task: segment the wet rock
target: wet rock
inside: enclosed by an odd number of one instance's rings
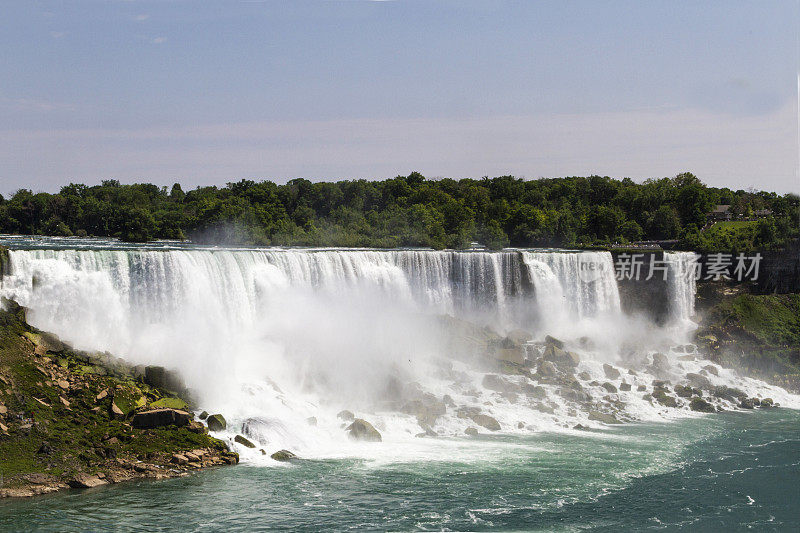
[[[424,431],[415,435],[415,437],[419,438],[432,437],[438,437],[437,433],[433,431],[430,427],[423,427]]]
[[[652,394],[652,396],[657,402],[666,407],[677,407],[677,400],[673,397],[668,395],[664,389],[658,387]]]
[[[707,365],[702,368],[710,374],[717,376],[719,375],[719,372],[717,367],[713,365]]]
[[[308,417],[306,420],[307,424],[311,426],[317,426],[318,421],[316,417],[312,416],[313,417]]]
[[[656,352],[652,356],[652,365],[655,370],[664,372],[669,370],[671,366],[669,358],[665,354]]]
[[[646,386],[644,385],[638,385],[637,387],[637,391],[639,392],[643,392],[647,390]]]
[[[501,427],[498,421],[494,418],[488,415],[482,414],[477,414],[470,417],[474,422],[480,426],[485,428],[491,431],[499,431]]]
[[[519,391],[519,386],[516,384],[511,382],[496,374],[488,374],[483,377],[482,384],[484,388],[498,392],[515,392]]]
[[[590,374],[588,372],[584,371],[582,371],[582,372],[578,374],[578,378],[584,381],[589,381],[591,378]]]
[[[711,394],[716,397],[724,399],[730,401],[740,401],[747,397],[746,393],[738,389],[730,387],[723,385],[719,386],[711,388]]]
[[[547,393],[544,387],[527,383],[523,386],[523,390],[527,395],[537,399],[543,399],[547,397]]]
[[[210,431],[224,431],[227,427],[227,423],[223,415],[219,414],[216,414],[207,416],[207,426]]]
[[[503,347],[495,350],[494,356],[498,361],[511,363],[515,365],[524,365],[526,352],[524,348],[520,346],[514,347]]]
[[[552,345],[560,349],[564,349],[564,342],[549,335],[548,334],[545,338],[545,343],[548,345]]]
[[[473,427],[469,427],[464,430],[465,434],[471,436],[476,436],[479,434],[477,429]]]
[[[592,398],[590,394],[581,389],[567,388],[561,388],[557,390],[557,394],[566,399],[569,400],[580,403],[587,402],[591,401]]]
[[[442,397],[442,400],[447,407],[453,408],[457,407],[454,401],[450,395],[446,394]]]
[[[691,386],[677,385],[674,388],[676,395],[683,398],[691,398],[694,394],[694,390]]]
[[[739,408],[746,409],[752,409],[756,406],[754,398],[744,398],[740,401],[739,406]]]
[[[774,402],[772,398],[764,398],[761,402],[760,407],[763,408],[770,408],[774,406]]]
[[[354,415],[351,411],[347,410],[342,410],[337,414],[337,418],[339,418],[345,421],[352,421],[355,419]]]
[[[510,331],[505,338],[516,344],[524,344],[533,340],[533,336],[526,331],[518,329]]]
[[[107,482],[97,476],[84,473],[79,473],[74,477],[67,482],[70,487],[77,488],[91,488],[106,484]]]
[[[144,370],[144,377],[143,381],[150,386],[175,392],[179,392],[185,390],[185,385],[182,379],[178,373],[160,366],[146,366]]]
[[[277,461],[286,462],[296,460],[299,458],[295,454],[290,451],[286,450],[280,450],[270,455],[270,458]]]
[[[612,414],[606,413],[596,410],[590,410],[588,416],[589,420],[601,422],[607,424],[620,424],[621,422]]]
[[[620,378],[621,375],[619,370],[608,363],[603,364],[603,368],[605,375],[608,379],[614,380]]]
[[[703,390],[711,390],[713,386],[709,380],[709,379],[702,375],[695,373],[687,373],[686,378],[691,386],[692,387]]]
[[[207,433],[207,428],[202,423],[198,421],[193,420],[185,427],[191,432],[197,434],[203,434]]]
[[[602,388],[604,388],[607,392],[612,393],[617,393],[618,389],[612,384],[608,382],[606,382],[602,384]]]
[[[550,361],[542,361],[539,365],[537,371],[537,375],[545,377],[553,377],[557,375],[557,370],[555,365]]]
[[[205,420],[208,418],[209,414],[208,412],[204,410],[200,413],[199,418],[201,420]]]
[[[379,442],[382,440],[381,435],[370,423],[362,419],[354,419],[353,423],[345,429],[351,438],[356,440],[374,442]]]
[[[154,409],[156,410],[141,411],[134,414],[132,421],[133,427],[141,429],[148,429],[173,425],[180,426],[187,426],[192,419],[192,415],[187,412],[174,409]]]
[[[534,409],[540,412],[548,414],[553,414],[555,413],[555,409],[553,407],[546,405],[542,403],[537,403],[533,405],[533,409]]]
[[[572,371],[580,362],[580,356],[576,353],[566,351],[553,345],[548,345],[544,352],[543,359],[546,361],[552,362],[557,368],[563,371]]]
[[[623,381],[620,385],[619,390],[622,391],[626,392],[631,391],[631,384],[624,382]]]
[[[696,397],[691,400],[690,405],[690,409],[694,411],[709,413],[715,412],[714,406],[705,400],[698,397]]]
[[[244,446],[248,448],[254,448],[257,446],[256,445],[244,437],[240,435],[237,434],[234,439],[235,442]]]
[[[401,407],[401,412],[415,416],[422,427],[434,425],[438,417],[446,414],[446,404],[441,400],[432,394],[424,393],[418,399],[408,402]]]

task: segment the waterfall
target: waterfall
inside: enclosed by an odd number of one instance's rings
[[[567,400],[558,385],[542,384],[547,390],[547,406],[534,397],[515,403],[515,395],[497,396],[495,388],[483,386],[486,373],[486,343],[479,355],[459,352],[485,341],[486,325],[501,335],[524,328],[538,340],[549,334],[566,341],[569,349],[582,351],[579,370],[590,375],[583,387],[596,402],[609,393],[597,384],[606,379],[602,363],[635,365],[640,379],[624,373],[629,383],[653,378],[642,370],[651,351],[669,351],[674,332],[622,312],[611,253],[595,252],[505,250],[501,252],[341,249],[233,249],[108,245],[75,249],[57,243],[33,248],[16,247],[9,252],[10,272],[1,279],[0,294],[14,299],[29,309],[28,318],[34,326],[55,333],[78,349],[110,351],[133,364],[155,364],[179,370],[189,387],[196,391],[202,407],[224,412],[234,432],[246,427],[258,440],[312,454],[342,446],[342,427],[335,413],[344,408],[364,413],[394,440],[420,432],[416,419],[403,413],[392,382],[442,398],[446,395],[458,405],[492,414],[504,428],[516,428],[523,419],[529,428],[556,430],[594,422]],[[688,320],[693,312],[694,281],[684,274],[691,268],[692,254],[666,254],[670,303],[675,320]],[[451,409],[438,421],[436,431],[457,436],[472,422]],[[638,396],[625,397],[632,418],[662,417],[660,409]],[[524,373],[503,378],[524,387]],[[313,415],[320,425],[312,429],[304,420]],[[466,338],[466,343],[452,343],[453,332]],[[529,344],[525,358],[540,348]],[[700,371],[700,361],[688,368]]]
[[[696,272],[698,255],[692,252],[664,252],[664,260],[667,265],[667,283],[671,320],[677,324],[690,324],[694,314],[696,287]]]

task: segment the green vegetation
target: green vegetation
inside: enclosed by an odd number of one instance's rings
[[[741,294],[732,298],[727,298],[709,309],[702,321],[702,326],[697,333],[697,339],[723,364],[745,369],[752,374],[765,378],[794,390],[800,390],[800,294],[765,295]]]
[[[224,443],[209,436],[201,424],[195,423],[182,427],[169,426],[142,430],[131,428],[130,419],[136,409],[165,404],[186,406],[186,402],[166,396],[167,392],[148,385],[112,368],[96,367],[97,371],[90,373],[83,372],[88,354],[72,350],[52,336],[34,329],[25,322],[24,310],[12,302],[6,301],[7,310],[0,309],[0,477],[4,487],[26,486],[30,475],[44,475],[54,483],[62,482],[79,473],[121,475],[121,479],[129,479],[133,474],[120,472],[140,460],[165,463],[173,453],[196,449],[210,449],[221,455],[227,453]]]
[[[382,181],[364,180],[314,183],[299,178],[282,185],[244,180],[222,187],[201,187],[185,193],[178,183],[169,190],[150,184],[122,185],[114,179],[92,187],[71,183],[56,194],[20,190],[7,200],[0,198],[0,232],[62,236],[109,236],[131,241],[190,238],[195,241],[234,244],[282,245],[462,248],[475,240],[495,249],[504,246],[603,246],[640,240],[681,239],[680,247],[702,250],[719,249],[776,248],[798,235],[799,200],[797,196],[707,187],[691,173],[636,184],[630,179],[617,180],[601,176],[543,179],[527,181],[508,176],[494,178],[426,180],[419,172]],[[773,215],[746,226],[702,232],[708,212],[717,204],[731,205],[734,213],[745,215],[767,208]]]

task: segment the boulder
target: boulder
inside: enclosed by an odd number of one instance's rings
[[[207,426],[210,431],[221,431],[226,429],[227,423],[223,415],[219,414],[216,414],[207,416]]]
[[[185,455],[181,454],[173,454],[171,461],[172,462],[179,465],[184,465],[188,464],[189,460],[188,459]]]
[[[753,398],[743,398],[740,402],[739,404],[739,408],[746,409],[752,409],[756,406],[755,402]]]
[[[774,406],[774,402],[772,398],[764,398],[761,402],[760,407],[763,408],[770,408]]]
[[[444,401],[439,399],[431,394],[428,393],[420,395],[419,399],[409,401],[401,407],[401,412],[415,416],[422,427],[434,425],[438,417],[446,414],[446,405]]]
[[[248,448],[254,448],[257,446],[256,445],[244,437],[240,435],[237,434],[234,439],[235,442],[244,446]]]
[[[746,393],[738,389],[722,385],[711,388],[711,393],[713,396],[731,401],[740,401],[747,397]]]
[[[677,407],[677,401],[674,397],[667,395],[665,389],[658,388],[652,393],[652,397],[659,403],[664,406],[669,407]]]
[[[637,387],[637,391],[639,392],[643,392],[646,391],[646,386],[644,385],[638,385]]]
[[[99,486],[107,483],[105,480],[101,479],[95,475],[92,475],[84,473],[80,473],[68,481],[68,486],[75,488],[90,488]]]
[[[199,418],[201,420],[205,420],[208,418],[209,414],[208,412],[204,410],[200,413]]]
[[[631,384],[624,382],[620,384],[619,389],[621,391],[622,391],[626,392],[631,391]]]
[[[189,412],[173,409],[153,409],[155,410],[142,411],[135,413],[132,420],[133,427],[141,429],[145,429],[161,427],[172,425],[181,426],[186,426],[192,420],[192,416]]]
[[[505,338],[518,345],[524,344],[533,340],[533,336],[526,331],[520,329],[516,329],[509,332]]]
[[[524,348],[520,346],[513,347],[504,347],[496,349],[494,355],[495,359],[517,365],[524,365],[526,352]]]
[[[316,417],[312,416],[313,417],[308,417],[306,420],[307,424],[311,426],[317,426],[317,424],[318,422]]]
[[[705,400],[698,397],[696,397],[691,400],[690,405],[690,409],[694,411],[709,413],[715,412],[714,406]]]
[[[603,387],[607,392],[612,393],[617,393],[618,389],[612,384],[608,382],[604,382],[602,385],[602,389]]]
[[[584,381],[589,381],[591,378],[590,374],[588,372],[584,371],[582,371],[582,372],[578,374],[578,378]]]
[[[686,378],[691,386],[692,387],[703,390],[712,390],[712,385],[709,379],[702,375],[695,373],[687,373]]]
[[[471,418],[476,424],[492,431],[499,431],[501,427],[498,421],[494,418],[488,415],[482,414],[476,414],[471,416]]]
[[[557,367],[563,371],[572,370],[580,363],[580,356],[573,352],[566,351],[553,345],[548,345],[545,350],[543,356],[543,360],[552,362]]]
[[[522,388],[523,392],[532,397],[538,399],[543,399],[547,397],[547,393],[545,388],[541,386],[526,383]]]
[[[514,383],[511,382],[496,374],[488,374],[483,377],[482,384],[484,388],[498,392],[515,392],[519,391],[519,387]]]
[[[537,374],[544,377],[553,377],[557,375],[557,369],[555,365],[550,361],[542,361],[539,365],[537,370]]]
[[[665,354],[661,353],[654,353],[652,356],[652,366],[657,369],[664,371],[669,370],[671,366],[669,358]]]
[[[717,376],[719,375],[719,372],[717,367],[713,365],[707,365],[703,367],[703,371],[704,370],[710,374]]]
[[[354,415],[351,411],[347,410],[341,410],[337,415],[337,417],[345,421],[352,421],[355,419]]]
[[[608,363],[603,364],[603,368],[605,375],[608,379],[614,380],[620,378],[621,375],[619,370]]]
[[[590,394],[586,392],[582,389],[577,389],[570,387],[562,388],[557,390],[557,394],[566,399],[579,403],[589,402],[592,398]]]
[[[676,385],[674,388],[676,395],[683,398],[689,398],[693,396],[695,391],[691,386]]]
[[[285,450],[280,450],[270,455],[270,458],[276,461],[285,462],[296,460],[299,458],[295,454],[289,451],[284,449]]]
[[[143,381],[147,384],[155,388],[164,389],[175,392],[179,392],[185,390],[185,385],[182,379],[178,373],[160,366],[146,366],[144,370],[144,376]]]
[[[382,440],[381,435],[370,423],[362,419],[354,419],[353,423],[345,429],[351,438],[356,440],[374,442],[379,442]]]
[[[471,436],[476,436],[479,434],[477,429],[473,427],[469,427],[464,430],[465,434]]]
[[[552,345],[560,349],[564,349],[564,342],[549,335],[548,334],[545,338],[545,343],[548,345]]]
[[[589,420],[601,422],[607,424],[618,424],[622,423],[612,414],[606,413],[601,412],[597,410],[590,410],[588,416]]]
[[[112,401],[110,410],[110,414],[111,418],[117,420],[121,420],[125,418],[124,412],[118,407],[116,403]]]

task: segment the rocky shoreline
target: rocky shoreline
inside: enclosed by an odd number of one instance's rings
[[[163,479],[185,476],[201,469],[238,463],[238,454],[230,451],[224,442],[208,435],[208,427],[193,417],[186,399],[164,386],[170,383],[169,373],[158,367],[134,368],[108,354],[75,351],[54,336],[31,327],[25,320],[25,309],[6,299],[0,314],[0,498],[33,496],[70,488],[87,488],[139,479]]]

